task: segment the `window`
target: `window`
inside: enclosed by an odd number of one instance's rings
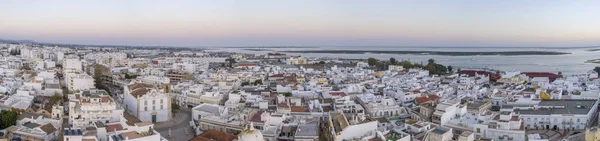
[[[154,99],[152,103],[155,104],[156,104],[155,100]]]
[[[154,109],[152,110],[156,110],[156,106],[151,107]]]
[[[144,105],[147,105],[148,102],[146,101],[144,101]]]
[[[164,107],[162,104],[160,109],[162,109],[160,110],[164,109]]]
[[[163,99],[161,99],[160,101],[161,105],[163,103]]]
[[[477,133],[481,133],[480,128],[477,128]]]
[[[146,106],[144,111],[148,111],[148,108]]]

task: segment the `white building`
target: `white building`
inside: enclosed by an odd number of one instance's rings
[[[326,129],[331,138],[327,140],[341,141],[346,140],[359,140],[363,138],[374,137],[377,133],[378,121],[369,121],[359,122],[361,117],[346,117],[343,113],[335,112],[329,112],[329,129]]]
[[[198,123],[197,130],[217,130],[233,134],[238,134],[244,130],[246,123],[250,120],[250,116],[254,115],[256,112],[251,109],[235,109],[231,111],[226,107],[218,105],[212,104],[202,104],[192,108],[192,119]]]
[[[423,141],[451,141],[454,139],[452,139],[453,137],[452,128],[447,129],[438,127],[428,132],[426,136],[424,137]]]
[[[407,116],[408,114],[407,110],[403,107],[399,106],[394,99],[390,98],[378,98],[377,100],[369,101],[363,101],[366,103],[365,107],[372,118],[373,117],[390,117]]]
[[[68,72],[78,72],[83,71],[82,61],[80,59],[76,59],[70,58],[69,59],[65,59],[65,62],[63,64],[63,69]]]
[[[126,85],[124,88],[124,97],[123,104],[127,112],[137,117],[142,121],[146,121],[159,122],[166,121],[171,119],[171,100],[170,93],[165,93],[161,90],[155,88],[150,85],[141,83],[136,83],[134,84]]]
[[[28,109],[31,105],[33,101],[34,97],[31,93],[35,93],[31,91],[19,90],[17,90],[16,94],[12,95],[7,99],[4,101],[4,105],[13,108],[23,110],[23,111]]]
[[[89,126],[93,126],[93,123],[98,122],[106,123],[113,122],[118,122],[123,113],[123,109],[118,106],[116,102],[110,97],[106,91],[102,90],[98,90],[92,89],[75,94],[69,95],[69,123],[75,127],[80,127],[84,128]]]
[[[478,137],[491,139],[503,141],[522,140],[526,140],[526,134],[525,130],[523,126],[523,122],[518,116],[511,112],[507,111],[503,111],[499,113],[501,114],[496,115],[488,121],[481,120],[473,125],[474,134]]]
[[[12,130],[12,137],[8,137],[14,140],[25,140],[48,141],[53,141],[58,137],[60,133],[58,129],[61,125],[61,120],[45,119],[40,116],[34,119],[33,118],[25,118],[21,120],[17,121],[17,125],[13,126]]]
[[[136,79],[138,83],[142,83],[149,84],[155,87],[159,87],[165,84],[169,84],[170,83],[170,79],[167,77],[163,77],[148,75],[146,76],[141,76]]]
[[[467,111],[467,106],[459,105],[461,104],[457,101],[452,101],[448,100],[440,103],[436,106],[435,111],[433,114],[432,119],[433,122],[442,125],[446,124],[446,123],[452,119],[452,117],[464,115]]]
[[[528,129],[584,129],[589,126],[597,115],[593,115],[597,110],[597,100],[591,100],[583,99],[571,100],[563,99],[561,100],[543,100],[536,106],[528,108],[522,108],[515,110],[515,113],[520,115],[521,120],[524,122],[524,126]]]
[[[73,72],[69,73],[66,73],[65,76],[65,81],[67,85],[67,89],[70,91],[84,90],[88,90],[94,88],[95,88],[94,81],[94,79],[89,75],[85,73],[77,72]]]

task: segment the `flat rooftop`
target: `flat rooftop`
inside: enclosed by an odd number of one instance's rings
[[[295,137],[296,136],[319,136],[318,129],[318,125],[316,124],[302,124],[297,126]]]
[[[573,100],[568,100],[562,99],[564,100],[542,100],[538,105],[538,106],[543,107],[555,107],[553,108],[540,108],[533,110],[534,109],[528,110],[515,110],[515,113],[516,112],[523,115],[541,115],[564,114],[585,115],[589,113],[591,109],[597,106],[596,100],[585,100],[581,99]],[[557,107],[557,106],[561,106],[562,107]]]

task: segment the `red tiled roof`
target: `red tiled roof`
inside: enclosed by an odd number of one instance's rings
[[[297,106],[293,106],[292,108],[291,106],[291,112],[307,112],[307,109],[304,107]]]
[[[561,76],[558,75],[553,73],[547,72],[523,72],[520,74],[525,74],[527,76],[531,78],[538,77],[548,77],[550,81],[553,81]]]
[[[39,128],[45,132],[45,133],[49,134],[55,132],[57,130],[52,124],[48,123],[48,124],[42,126]]]
[[[418,103],[423,103],[429,101],[429,98],[425,96],[421,97],[414,98],[416,99],[414,100]]]
[[[220,131],[216,130],[207,130],[198,136],[194,138],[190,139],[190,141],[231,141],[237,138],[237,136]]]
[[[286,104],[277,104],[277,107],[280,108],[289,108],[291,107]]]
[[[273,74],[275,75],[271,75],[270,77],[284,77],[284,74]]]
[[[108,97],[102,97],[102,102],[104,103],[108,102],[112,102],[112,100]]]
[[[518,121],[518,116],[512,116],[510,120],[513,121]]]
[[[262,119],[261,115],[265,112],[263,111],[258,111],[258,112],[254,114],[250,121],[255,122],[264,122],[260,119]]]
[[[343,97],[346,96],[346,93],[342,92],[329,92],[330,95],[335,96],[339,96]]]
[[[107,125],[106,129],[108,133],[109,132],[118,131],[123,130],[123,127],[119,124],[113,124],[111,125]]]
[[[438,100],[439,98],[439,96],[431,94],[427,96],[430,98],[428,99],[435,100],[433,99]]]
[[[238,64],[238,66],[258,66],[256,64],[252,63],[246,63],[242,64]]]

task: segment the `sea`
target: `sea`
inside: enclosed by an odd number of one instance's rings
[[[210,48],[209,51],[220,51],[259,54],[276,53],[276,52],[313,58],[335,58],[358,59],[365,59],[370,57],[387,60],[390,58],[394,58],[398,60],[409,60],[414,62],[426,64],[428,59],[434,59],[437,63],[445,65],[450,65],[455,68],[472,69],[486,69],[506,71],[537,72],[551,72],[556,73],[561,72],[565,75],[569,75],[584,74],[600,64],[590,63],[585,63],[587,60],[600,59],[600,51],[592,51],[589,49],[596,49],[600,47],[504,47],[371,47],[367,46],[341,47],[335,47],[254,47],[218,48]],[[320,53],[286,53],[283,51],[300,51],[302,50],[356,50],[379,51],[437,51],[460,52],[490,52],[513,51],[545,51],[566,52],[571,54],[557,55],[517,55],[513,56],[503,55],[458,56],[429,55],[427,54],[371,54],[367,53],[361,54]]]

